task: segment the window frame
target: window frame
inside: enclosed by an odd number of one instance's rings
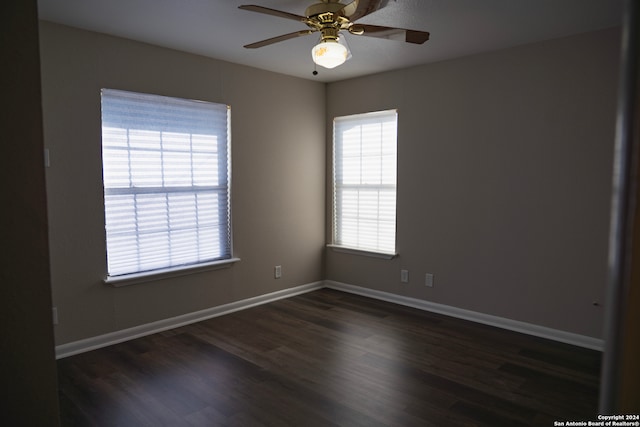
[[[329,249],[335,252],[345,253],[389,260],[398,256],[397,245],[397,152],[398,140],[397,136],[398,114],[398,109],[384,110],[341,116],[334,117],[333,122],[332,155],[332,191],[331,196],[332,200],[331,213],[331,242],[326,245]],[[362,119],[367,120],[378,116],[383,117],[387,117],[393,114],[395,117],[395,180],[393,188],[394,196],[394,204],[393,251],[380,250],[377,248],[352,246],[339,243],[340,239],[338,237],[339,230],[338,221],[338,196],[337,192],[340,185],[337,177],[338,159],[336,135],[337,135],[336,122]],[[385,186],[381,184],[380,187]]]
[[[163,176],[161,185],[153,184],[137,186],[132,184],[128,187],[108,187],[105,169],[105,121],[104,104],[101,113],[101,150],[103,154],[102,162],[103,207],[105,231],[105,275],[104,282],[115,287],[128,285],[229,267],[240,260],[233,255],[233,240],[231,191],[232,187],[231,154],[231,115],[230,106],[224,104],[191,100],[187,99],[112,89],[101,89],[101,102],[105,103],[105,95],[116,97],[120,95],[124,96],[139,97],[149,102],[146,108],[151,108],[154,100],[161,106],[163,100],[169,103],[173,102],[193,105],[202,104],[212,104],[212,110],[226,108],[226,140],[217,143],[213,153],[217,152],[223,143],[226,156],[218,156],[217,180],[226,172],[221,194],[226,196],[226,206],[217,204],[217,210],[223,209],[226,213],[225,217],[226,221],[219,224],[227,231],[220,235],[220,258],[215,257],[198,261],[199,255],[184,263],[172,264],[171,258],[164,258],[168,265],[146,270],[140,270],[110,275],[107,225],[107,197],[118,192],[132,195],[150,193],[163,194],[167,197],[185,192],[192,194],[197,198],[197,194],[203,194],[212,192],[211,185],[197,184],[194,177],[194,164],[192,159],[190,166],[191,182],[188,186],[182,185],[165,185],[165,172],[163,164],[159,173]],[[190,141],[197,133],[196,129],[198,125],[192,122],[184,133],[189,135]],[[127,146],[125,150],[130,159],[132,150],[128,133],[135,128],[127,128]],[[167,222],[167,242],[175,241],[170,230],[171,226]],[[189,153],[189,158],[194,159],[194,150],[191,146],[189,150],[180,152]],[[160,141],[159,152],[161,157],[165,155],[165,149]],[[128,176],[131,180],[134,169],[129,168]],[[193,230],[203,230],[199,225]],[[161,130],[161,135],[165,132],[172,132],[167,130]],[[142,125],[140,131],[147,129]],[[193,212],[197,215],[197,206]],[[224,172],[219,170],[224,165]],[[140,213],[135,207],[135,214]],[[168,215],[166,221],[170,220]]]

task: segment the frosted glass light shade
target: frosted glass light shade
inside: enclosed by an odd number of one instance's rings
[[[346,47],[334,40],[326,40],[328,41],[323,41],[316,45],[312,50],[312,56],[313,60],[316,64],[329,69],[334,68],[344,63],[347,58],[348,52]]]

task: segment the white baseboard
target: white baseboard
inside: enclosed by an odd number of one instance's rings
[[[402,305],[423,310],[492,326],[565,343],[599,351],[604,351],[604,340],[541,326],[463,309],[418,299],[370,289],[328,280],[324,282],[325,287]]]
[[[194,323],[248,308],[286,298],[324,288],[324,282],[316,282],[239,301],[158,321],[97,336],[56,346],[55,351],[57,359],[66,357],[104,347],[126,341]]]
[[[427,301],[328,280],[303,285],[207,309],[101,335],[56,346],[55,351],[57,359],[66,357],[190,324],[286,298],[320,289],[324,287],[411,307],[419,309],[531,335],[578,346],[595,350],[603,351],[605,345],[603,340],[532,324],[485,314]]]

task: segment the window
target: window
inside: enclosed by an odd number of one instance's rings
[[[191,266],[195,266],[231,258],[229,129],[230,111],[226,105],[113,90],[102,89],[102,146],[108,279]]]
[[[396,213],[396,160],[397,138],[397,110],[385,111],[334,118],[334,212],[333,243],[334,247],[391,255],[395,255]]]

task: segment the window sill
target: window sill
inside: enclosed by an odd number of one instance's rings
[[[360,249],[341,246],[336,245],[332,244],[326,244],[327,248],[329,248],[333,251],[343,253],[362,256],[378,258],[387,260],[391,260],[399,255],[396,253],[387,253],[368,251]]]
[[[238,257],[194,265],[156,270],[148,272],[130,274],[113,277],[107,277],[103,282],[113,287],[120,287],[157,280],[187,275],[201,272],[221,269],[230,267],[235,263],[241,261]]]

